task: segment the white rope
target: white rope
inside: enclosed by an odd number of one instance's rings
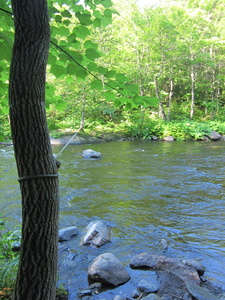
[[[55,154],[55,158],[57,158],[64,150],[70,143],[81,129],[82,127],[81,125],[79,128],[71,138],[66,144],[60,151],[56,156]]]

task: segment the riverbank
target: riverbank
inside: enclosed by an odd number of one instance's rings
[[[66,145],[67,143],[71,145],[84,144],[88,144],[105,142],[122,141],[136,141],[140,140],[145,141],[160,141],[173,142],[178,140],[172,135],[162,137],[158,137],[154,135],[145,139],[139,137],[135,137],[131,135],[127,132],[101,132],[90,134],[83,133],[79,133],[75,132],[75,133],[62,132],[61,137],[55,138],[56,137],[51,137],[51,145]],[[188,139],[188,141],[192,140],[193,141],[218,141],[222,140],[225,141],[225,136],[224,136],[213,130],[201,138],[197,139]],[[50,135],[51,136],[51,132]]]

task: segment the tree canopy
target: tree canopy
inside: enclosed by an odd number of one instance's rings
[[[116,0],[92,1],[48,1],[51,36],[46,93],[46,107],[52,120],[58,110],[68,114],[74,113],[74,106],[81,112],[84,102],[88,103],[89,113],[95,116],[98,112],[110,116],[112,111],[120,113],[125,110],[137,110],[142,109],[155,113],[159,113],[165,120],[172,120],[176,118],[193,118],[222,115],[224,111],[224,64],[223,60],[225,35],[223,18],[224,10],[223,0],[216,1],[208,0],[203,2],[199,0],[179,1],[166,0],[157,2],[152,6],[142,9],[137,5],[135,0],[126,1],[126,4]],[[13,17],[11,13],[10,1],[0,0],[0,52],[2,59],[0,63],[0,112],[4,124],[8,113],[8,102],[7,98],[8,86],[8,73],[11,57],[11,50],[14,36]]]

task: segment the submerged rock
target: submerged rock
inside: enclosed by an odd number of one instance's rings
[[[123,265],[121,263],[113,254],[109,253],[104,253],[95,258],[93,262],[91,264],[88,269],[88,279],[90,283],[96,282],[100,282],[105,285],[116,286],[120,285],[126,282],[130,279],[130,276]]]
[[[86,159],[100,159],[102,156],[103,155],[99,152],[95,151],[91,149],[87,149],[83,151],[83,157]]]
[[[150,271],[148,280],[144,279],[141,280],[138,285],[138,290],[143,293],[148,294],[153,293],[158,291],[159,287],[159,283],[157,279],[157,276],[155,272],[151,272]]]
[[[99,247],[111,241],[111,229],[110,225],[105,222],[101,220],[96,220],[98,221],[94,221],[90,222],[86,228],[87,232],[85,236],[83,238],[82,244],[85,245],[92,245],[98,247]]]
[[[157,295],[153,293],[150,294],[142,298],[144,300],[161,300],[161,298]]]

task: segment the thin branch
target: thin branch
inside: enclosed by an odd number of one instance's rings
[[[13,15],[12,12],[6,10],[2,8],[0,8],[0,11],[2,11],[12,16]]]

